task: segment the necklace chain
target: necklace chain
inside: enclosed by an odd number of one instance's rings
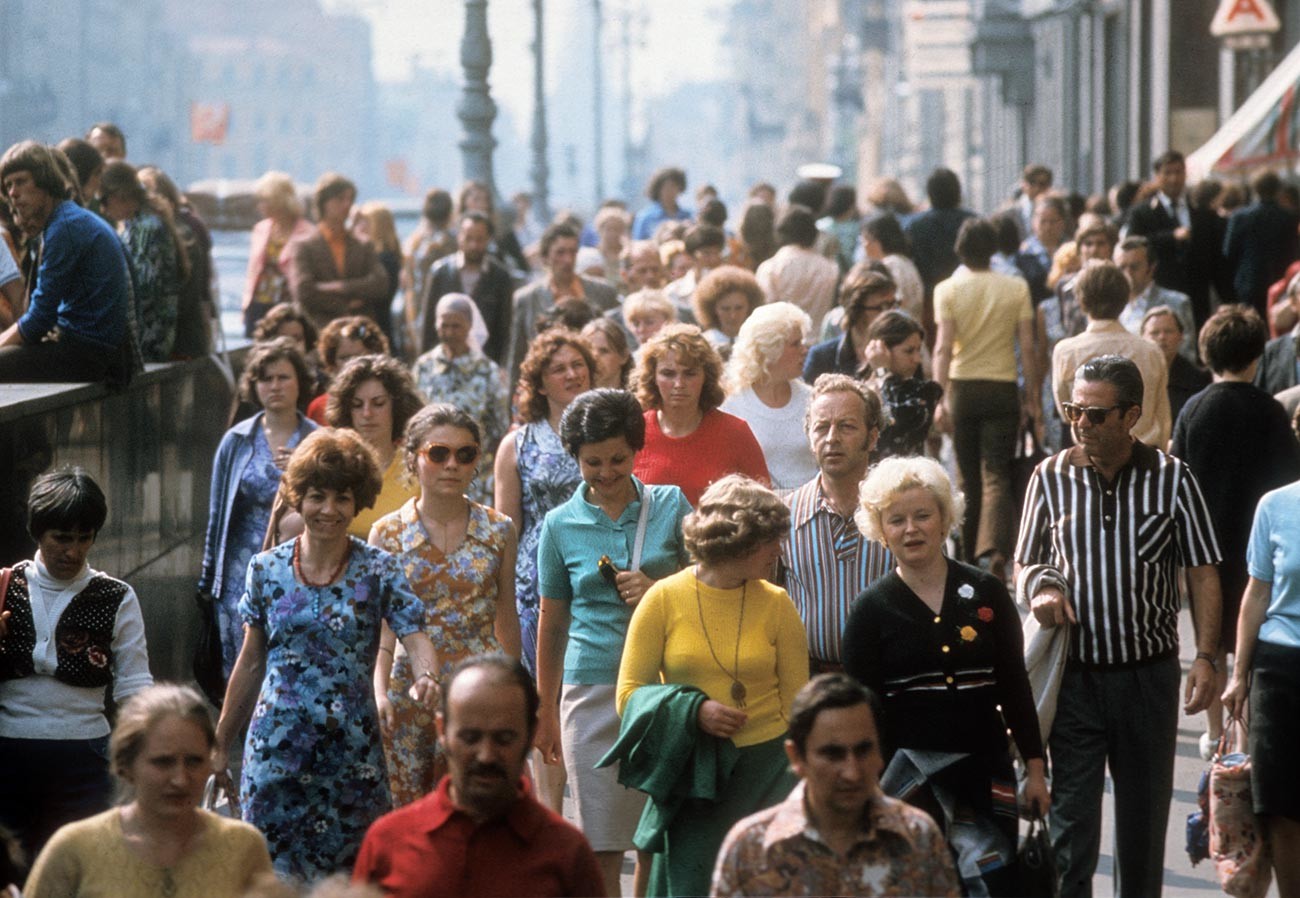
[[[351,550],[351,542],[349,541],[342,558],[337,566],[326,580],[322,582],[314,582],[306,576],[301,566],[300,555],[301,536],[294,540],[292,563],[295,574],[304,585],[316,588],[326,587],[334,583],[342,573],[349,559]]]
[[[698,566],[695,573],[695,587],[699,617],[702,631],[711,655],[720,669],[732,679],[731,695],[739,708],[745,708],[746,689],[739,679],[739,649],[743,627],[743,622],[747,589],[747,580],[743,582],[741,603],[733,663],[733,671],[729,672],[719,659],[709,636],[703,613]]]

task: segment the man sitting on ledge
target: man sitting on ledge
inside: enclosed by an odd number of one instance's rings
[[[31,140],[11,146],[0,160],[0,185],[17,221],[28,234],[41,233],[40,256],[27,312],[0,335],[0,383],[35,382],[127,382],[132,371],[128,324],[130,276],[122,245],[110,224],[67,198],[69,189],[51,149]]]

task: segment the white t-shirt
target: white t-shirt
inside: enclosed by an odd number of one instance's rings
[[[747,422],[764,453],[774,489],[793,489],[803,485],[819,472],[804,427],[804,420],[812,395],[812,388],[802,380],[797,379],[791,382],[792,394],[790,401],[782,408],[769,407],[749,388],[727,398],[721,406],[722,410],[741,418]]]

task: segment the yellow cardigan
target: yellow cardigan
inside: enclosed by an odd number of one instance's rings
[[[719,590],[697,581],[693,566],[659,581],[648,590],[632,616],[622,656],[617,687],[617,710],[621,715],[632,692],[644,685],[663,683],[692,685],[723,705],[738,706],[731,694],[733,670],[746,690],[744,711],[749,719],[732,739],[741,748],[778,737],[786,733],[791,705],[796,692],[808,681],[809,671],[806,634],[798,613],[786,591],[764,580],[750,580],[744,588],[744,615],[741,621],[742,588]],[[701,612],[707,632],[701,628]]]

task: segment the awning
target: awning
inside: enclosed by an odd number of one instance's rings
[[[1300,47],[1298,44],[1276,67],[1260,86],[1205,144],[1187,157],[1188,177],[1192,182],[1211,175],[1243,175],[1262,165],[1285,170],[1293,170],[1300,159]]]

